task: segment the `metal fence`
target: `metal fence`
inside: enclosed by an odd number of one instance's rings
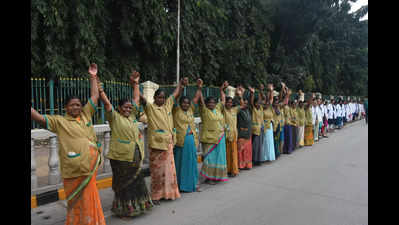
[[[31,106],[41,114],[58,115],[64,115],[65,111],[64,104],[67,97],[73,95],[79,97],[83,104],[87,103],[90,96],[90,88],[89,79],[77,78],[61,78],[54,80],[43,78],[31,78]],[[133,89],[127,82],[109,81],[102,81],[104,85],[104,89],[112,105],[116,106],[120,100],[125,98],[132,99]],[[101,100],[98,105],[98,109],[93,118],[93,124],[105,124],[104,106]],[[220,98],[219,87],[207,87],[202,89],[204,97],[212,96]],[[191,98],[193,98],[198,87],[194,86],[188,86],[184,89],[183,94]],[[165,85],[159,85],[165,91],[166,97],[172,94],[176,87],[177,86]],[[31,129],[42,128],[35,121],[31,121]],[[140,84],[140,92],[143,93],[143,88]]]

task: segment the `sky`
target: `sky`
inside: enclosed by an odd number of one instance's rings
[[[349,11],[350,13],[357,10],[361,7],[365,5],[368,5],[368,0],[359,0],[355,3],[351,3],[350,1],[351,6],[351,10]],[[362,20],[368,20],[368,13],[362,18],[360,19]]]

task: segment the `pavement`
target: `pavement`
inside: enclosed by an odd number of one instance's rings
[[[265,163],[248,170],[241,171],[239,175],[222,184],[212,185],[201,183],[202,192],[188,193],[182,193],[182,198],[172,201],[161,201],[161,206],[156,206],[148,213],[129,220],[122,220],[112,215],[110,211],[113,198],[113,192],[111,188],[99,190],[107,225],[162,225],[166,224],[181,225],[243,225],[247,224],[256,225],[368,225],[368,127],[362,119],[347,125],[342,129],[329,134],[329,138],[320,139],[315,145],[298,149],[288,155],[284,154],[275,161]],[[65,224],[66,210],[64,201],[59,201],[31,209],[31,225],[58,225]],[[149,176],[146,180],[149,188]]]

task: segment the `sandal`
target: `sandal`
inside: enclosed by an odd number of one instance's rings
[[[160,205],[160,201],[158,200],[153,200],[151,201],[155,204],[153,205]]]

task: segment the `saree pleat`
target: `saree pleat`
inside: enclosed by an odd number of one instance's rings
[[[251,138],[249,139],[239,138],[238,141],[238,156],[239,168],[242,169],[248,168],[248,169],[252,168],[252,142]]]
[[[231,142],[227,140],[226,141],[226,154],[228,173],[235,175],[239,174],[238,161],[238,160],[237,139],[233,139],[235,140]]]
[[[263,162],[265,161],[263,156],[265,155],[264,151],[263,147],[262,149],[263,144],[264,126],[261,127],[261,132],[259,136],[257,135],[252,135],[252,161],[255,163]]]
[[[200,173],[200,175],[208,179],[218,181],[227,181],[228,179],[226,155],[226,147],[225,136],[224,134],[219,138],[219,142],[216,144],[201,143],[204,150],[203,164]]]
[[[277,126],[276,132],[273,132],[274,142],[275,157],[278,158],[280,155],[280,143],[281,145],[280,138],[280,133],[281,135],[280,128],[280,124],[278,124],[278,128]]]
[[[263,155],[263,161],[272,161],[276,159],[275,154],[274,145],[273,128],[273,124],[270,124],[270,128],[266,129],[263,136],[263,144],[262,146],[264,154]]]
[[[136,216],[142,214],[151,209],[153,205],[149,191],[147,189],[143,174],[141,170],[140,163],[141,157],[140,152],[137,146],[136,147],[133,162],[122,161],[110,159],[110,162],[113,174],[112,183],[112,188],[115,194],[111,210],[115,215],[125,217],[131,217]]]
[[[301,147],[304,146],[304,131],[305,127],[304,126],[300,126],[299,128],[298,126],[298,132],[297,143],[297,147]]]
[[[151,196],[152,200],[169,199],[173,200],[181,197],[178,187],[174,158],[173,153],[173,141],[168,146],[168,150],[160,150],[149,148],[150,152],[150,160],[151,182]]]
[[[293,150],[292,130],[292,126],[290,125],[285,125],[284,128],[284,148],[283,153],[288,154],[290,154]]]
[[[305,126],[304,139],[304,145],[307,146],[312,146],[314,144],[313,131],[313,126],[311,125],[307,125]]]
[[[65,225],[106,225],[105,221],[101,203],[96,183],[96,179],[97,171],[95,171],[92,177],[87,185],[74,197],[68,202],[66,221]],[[87,176],[81,176],[74,178],[64,178],[63,183],[66,196],[70,196],[80,184]],[[96,161],[97,157],[99,153],[94,147],[90,147],[89,151],[93,160],[91,162],[90,167],[94,168]]]
[[[190,127],[189,125],[184,141],[184,146],[182,147],[175,146],[174,151],[174,155],[176,170],[177,180],[180,191],[191,192],[196,191],[196,187],[198,179],[197,155],[197,149],[195,145],[194,137],[192,133],[190,135]]]

